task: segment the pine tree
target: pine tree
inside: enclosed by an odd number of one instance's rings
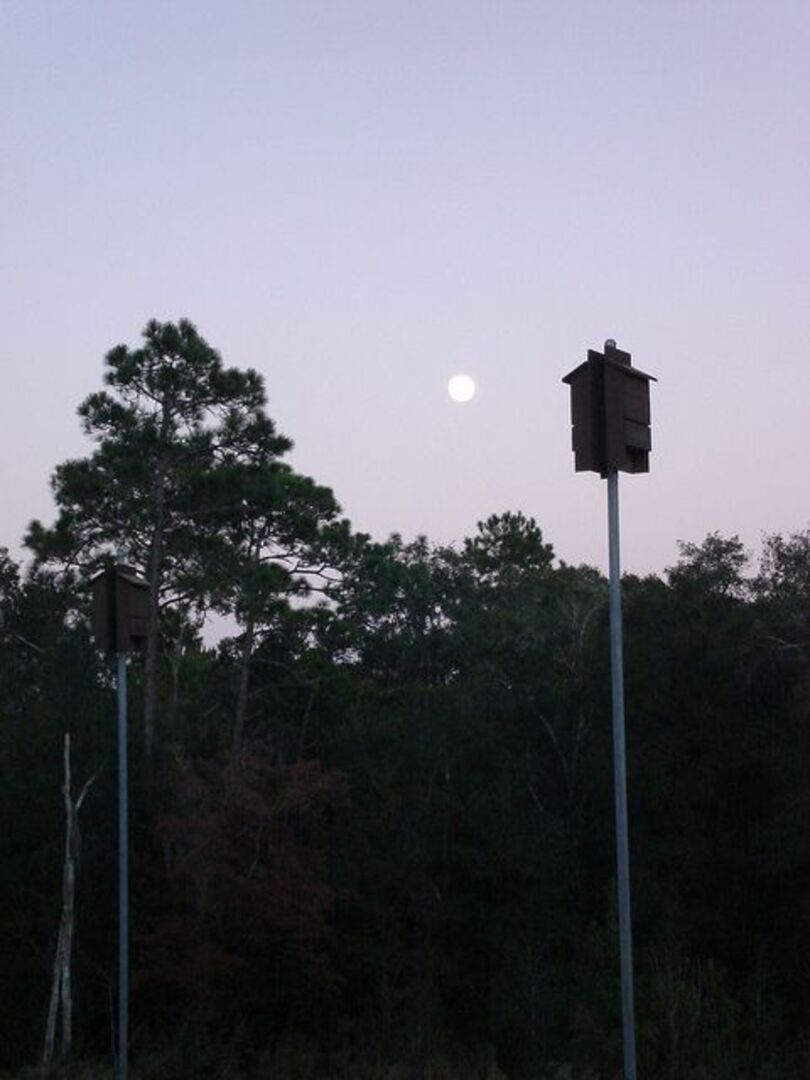
[[[150,321],[143,334],[143,346],[133,350],[122,344],[107,353],[105,379],[108,389],[91,394],[78,409],[86,432],[98,445],[89,457],[67,461],[57,468],[51,482],[59,512],[51,529],[34,521],[25,540],[40,562],[91,571],[104,557],[122,550],[149,581],[150,595],[144,678],[144,730],[147,753],[152,753],[156,725],[159,610],[182,593],[184,578],[198,555],[197,534],[207,509],[194,499],[201,489],[201,477],[213,467],[232,426],[229,421],[235,414],[260,415],[265,401],[263,381],[255,371],[226,368],[219,355],[186,319],[176,324]]]

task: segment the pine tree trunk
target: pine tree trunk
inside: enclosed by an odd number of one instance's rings
[[[242,743],[247,704],[250,670],[254,644],[255,632],[255,619],[251,616],[247,621],[243,637],[240,661],[240,675],[237,702],[233,732],[233,746],[235,750],[239,749]]]
[[[182,661],[182,640],[174,643],[170,658],[171,680],[171,696],[168,710],[167,725],[173,738],[176,734],[179,710],[180,690],[180,672]]]
[[[144,728],[145,748],[147,760],[151,759],[154,746],[157,709],[159,612],[160,590],[165,540],[166,514],[166,493],[167,459],[161,455],[156,463],[156,469],[152,491],[153,531],[150,545],[148,573],[149,577],[149,603],[146,650],[144,669]],[[159,438],[161,446],[165,446],[170,434],[175,413],[175,402],[170,397],[163,401]]]
[[[144,728],[145,750],[147,759],[151,759],[154,747],[157,706],[159,613],[160,589],[163,556],[165,515],[164,500],[162,488],[162,477],[158,477],[155,491],[155,523],[150,548],[148,572],[149,578],[149,604],[146,649],[144,668]]]

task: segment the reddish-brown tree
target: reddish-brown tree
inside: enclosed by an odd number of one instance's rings
[[[149,1003],[164,1013],[172,1004],[195,1005],[202,1013],[222,1019],[238,1009],[273,1014],[340,983],[331,955],[330,918],[338,895],[328,880],[325,859],[314,838],[322,835],[325,816],[347,801],[348,792],[344,774],[324,769],[318,761],[303,761],[291,766],[279,765],[267,745],[252,743],[217,760],[178,764],[177,807],[159,821],[157,850],[142,868],[143,905],[134,951],[135,987],[148,992]]]

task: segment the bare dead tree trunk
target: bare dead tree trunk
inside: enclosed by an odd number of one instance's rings
[[[47,1018],[43,1055],[43,1063],[47,1064],[52,1060],[55,1041],[57,1014],[61,988],[61,981],[60,974],[63,961],[63,929],[60,921],[59,932],[54,963],[53,978]]]
[[[43,1054],[43,1063],[47,1064],[53,1059],[58,1014],[60,1003],[62,1008],[61,1056],[66,1059],[70,1053],[72,1041],[72,997],[71,974],[72,946],[75,918],[75,889],[80,840],[78,814],[85,797],[95,778],[95,774],[85,782],[77,799],[73,801],[71,789],[70,734],[66,732],[64,740],[64,782],[62,787],[66,816],[65,855],[63,871],[62,908],[53,970],[52,985],[47,1018]]]

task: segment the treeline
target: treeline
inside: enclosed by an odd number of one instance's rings
[[[621,1068],[606,582],[596,569],[560,562],[534,521],[517,512],[492,516],[456,548],[392,537],[382,544],[354,532],[331,492],[283,461],[291,446],[267,414],[262,378],[227,367],[189,323],[148,325],[140,349],[116,348],[106,356],[105,388],[79,407],[93,452],[54,471],[55,522],[30,525],[26,567],[0,557],[0,849],[3,961],[0,967],[0,1067],[16,1070],[41,1058],[60,912],[65,840],[63,737],[70,732],[74,796],[91,777],[72,843],[77,878],[72,970],[73,1057],[109,1061],[113,1056],[116,979],[116,775],[114,670],[90,638],[88,579],[119,551],[151,583],[147,646],[130,664],[132,795],[132,1058],[136,1076],[363,1080],[613,1078]],[[639,1075],[664,1080],[776,1080],[810,1075],[810,532],[767,536],[755,567],[736,537],[681,544],[680,560],[661,577],[624,578],[625,653]],[[234,632],[212,648],[202,635],[209,618],[224,617]]]

